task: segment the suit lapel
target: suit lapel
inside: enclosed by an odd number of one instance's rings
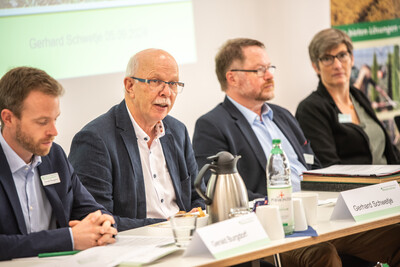
[[[231,102],[226,96],[223,105],[224,107],[232,117],[238,127],[241,131],[244,137],[249,144],[251,148],[256,156],[257,160],[264,170],[266,169],[266,164],[267,162],[265,154],[260,143],[259,142],[257,137],[246,119],[238,109]]]
[[[0,146],[0,182],[4,188],[5,193],[7,196],[12,207],[14,213],[17,220],[19,230],[23,234],[27,234],[27,230],[22,210],[18,195],[12,175],[11,171],[1,145]]]
[[[146,208],[146,204],[145,189],[144,184],[142,167],[141,163],[140,154],[137,142],[137,138],[131,121],[126,107],[125,101],[122,101],[119,105],[117,109],[116,126],[120,130],[120,134],[125,146],[129,156],[129,159],[133,169],[133,176],[132,178],[135,183],[137,191],[136,190],[137,197],[136,197],[138,205],[138,218],[145,218],[147,213]]]
[[[178,205],[181,210],[185,210],[181,197],[180,176],[179,171],[177,168],[177,157],[172,134],[171,133],[167,124],[164,119],[163,123],[165,128],[165,136],[160,139],[164,155],[169,173],[172,180],[173,185],[175,189],[176,199]]]
[[[45,186],[42,185],[43,187],[46,195],[52,207],[52,211],[56,219],[58,228],[59,227],[66,227],[68,226],[68,222],[64,212],[64,207],[58,193],[57,192],[56,188],[57,184],[56,184]],[[50,174],[54,172],[52,166],[52,165],[48,156],[44,156],[46,157],[42,157],[42,162],[38,167],[39,178],[41,177],[39,176]],[[64,177],[60,177],[61,180]]]

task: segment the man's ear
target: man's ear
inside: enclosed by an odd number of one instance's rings
[[[237,86],[238,81],[238,77],[234,72],[230,71],[229,70],[226,74],[227,85],[236,86]]]
[[[13,121],[14,115],[12,111],[8,109],[3,109],[0,114],[3,122],[5,126],[11,124]]]
[[[134,98],[135,94],[134,93],[134,83],[132,79],[128,77],[125,77],[124,82],[125,89],[125,93],[129,95],[132,98]]]

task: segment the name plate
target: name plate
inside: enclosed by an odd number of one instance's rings
[[[270,240],[255,214],[254,212],[249,214],[223,221],[204,227],[197,229],[188,247],[183,255],[184,257],[198,255],[210,255],[217,259],[225,258],[257,249],[268,244]]]
[[[398,213],[400,212],[400,188],[397,181],[389,181],[391,182],[382,183],[346,191],[340,193],[334,210],[331,216],[331,220],[336,220],[353,218],[356,222],[375,218],[386,215]]]

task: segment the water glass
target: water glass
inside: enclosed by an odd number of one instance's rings
[[[170,217],[170,221],[175,241],[176,246],[180,247],[184,247],[183,248],[188,246],[192,238],[194,232],[196,228],[197,220],[197,214],[185,213],[187,214],[176,214]]]

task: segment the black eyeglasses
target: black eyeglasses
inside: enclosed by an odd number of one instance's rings
[[[258,77],[264,77],[267,70],[269,73],[274,74],[276,69],[276,66],[270,65],[272,66],[265,67],[261,67],[255,70],[251,70],[237,69],[233,69],[229,71],[236,72],[251,72],[256,73]]]
[[[320,62],[325,66],[329,66],[333,64],[336,58],[342,63],[347,63],[350,58],[350,53],[347,51],[342,51],[344,52],[340,52],[336,55],[325,55],[319,58]]]
[[[148,83],[150,88],[154,90],[161,90],[165,84],[168,85],[172,92],[176,94],[179,93],[181,93],[183,91],[184,83],[182,82],[171,82],[173,81],[168,82],[160,80],[154,79],[144,79],[131,76],[130,78],[134,79],[140,81],[138,82]]]

